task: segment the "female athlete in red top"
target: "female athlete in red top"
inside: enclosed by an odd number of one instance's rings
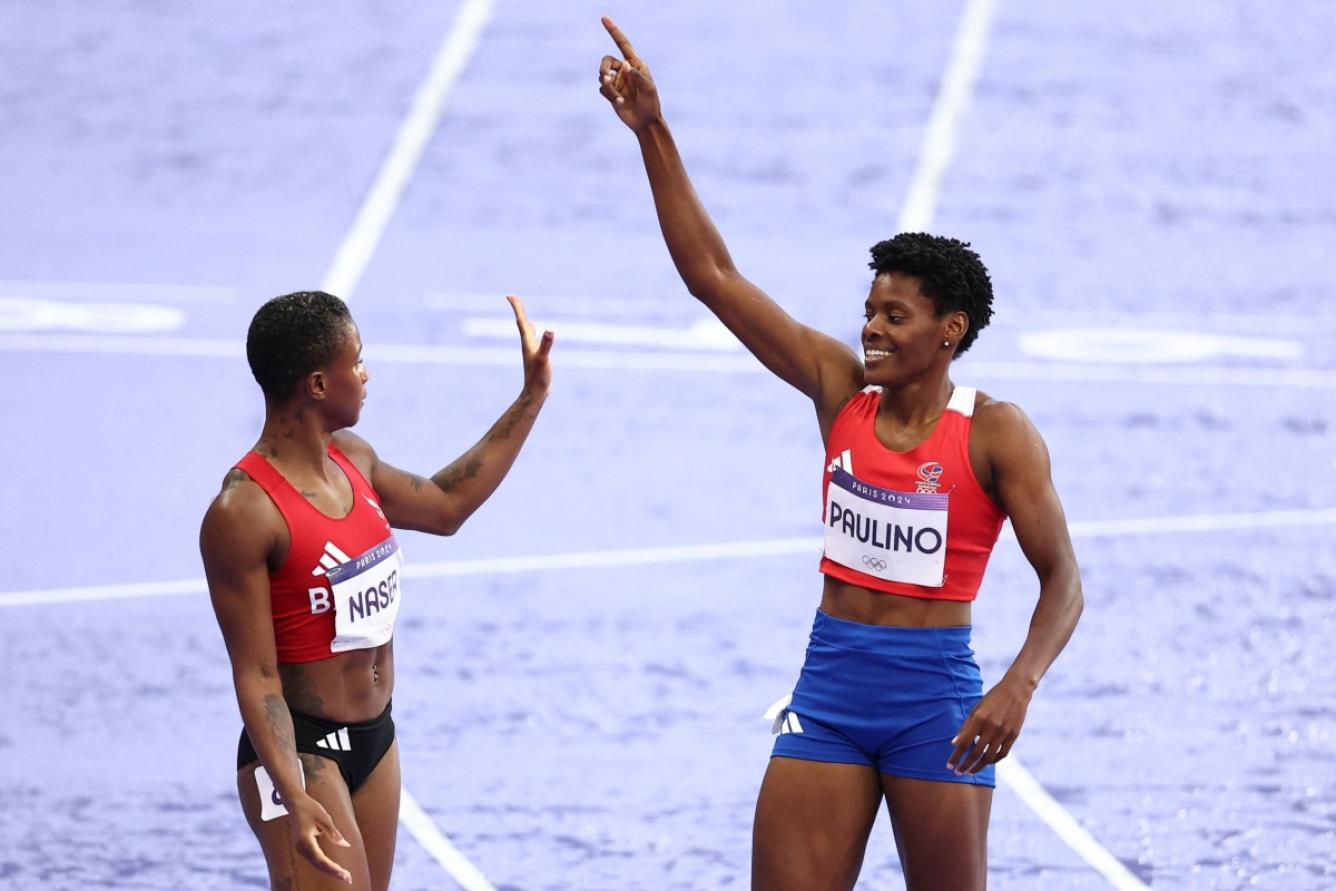
[[[201,548],[211,599],[228,650],[242,721],[237,780],[243,811],[263,850],[273,888],[386,890],[393,864],[401,776],[389,705],[394,681],[393,626],[400,598],[398,546],[390,527],[450,535],[491,495],[511,467],[549,392],[551,332],[537,337],[518,298],[509,297],[520,333],[524,380],[520,396],[475,446],[428,480],[383,462],[369,444],[345,430],[357,422],[370,378],[362,360],[360,335],[343,301],[322,292],[300,292],[273,299],[257,312],[248,334],[247,356],[265,398],[266,418],[257,443],[229,474],[202,521]]]
[[[857,453],[846,489],[877,510],[848,519],[848,504],[826,505],[826,557],[844,568],[826,572],[818,623],[825,633],[869,640],[962,639],[969,629],[971,598],[947,598],[930,593],[943,584],[943,568],[932,563],[934,540],[921,529],[943,530],[936,512],[949,500],[951,510],[984,511],[974,522],[976,547],[991,547],[987,528],[1005,513],[1039,579],[1039,597],[1026,642],[1004,676],[967,712],[955,712],[933,765],[946,776],[934,780],[858,763],[840,750],[841,734],[821,737],[822,755],[785,756],[777,745],[760,790],[753,834],[753,887],[770,891],[852,888],[880,800],[887,802],[909,889],[982,890],[986,880],[986,837],[992,791],[981,775],[1011,750],[1038,682],[1067,642],[1083,608],[1078,571],[1058,496],[1052,486],[1047,449],[1031,422],[1016,406],[976,394],[965,449],[969,475],[987,502],[969,507],[947,491],[921,493],[856,479],[861,470]],[[932,437],[953,394],[949,364],[988,321],[991,287],[978,257],[960,242],[926,235],[900,235],[873,248],[874,279],[863,309],[862,359],[837,340],[800,324],[740,273],[695,193],[663,117],[651,73],[625,36],[605,17],[604,22],[621,55],[603,57],[598,72],[601,93],[638,140],[666,244],[684,283],[768,369],[813,400],[822,437],[829,445],[842,413],[868,384],[882,388],[865,423],[880,450],[908,453]],[[916,580],[882,586],[871,571],[883,571],[873,538],[886,553],[887,525],[895,526],[889,551],[909,537],[922,545],[895,578]],[[802,747],[818,736],[813,722],[795,710],[778,740]],[[808,678],[806,665],[793,704],[807,682],[840,684],[839,669]],[[873,676],[868,693],[884,693],[896,679]],[[938,472],[932,465],[923,468],[927,483]]]

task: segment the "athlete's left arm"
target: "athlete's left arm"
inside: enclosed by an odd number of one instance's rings
[[[1013,404],[992,401],[977,409],[973,430],[984,446],[993,495],[1008,515],[1021,548],[1038,576],[1041,588],[1025,643],[1005,675],[975,706],[953,741],[956,747],[947,764],[961,773],[975,773],[1006,756],[1017,738],[1033,694],[1043,676],[1069,640],[1084,607],[1079,573],[1062,506],[1052,481],[1049,452],[1037,429],[1025,414]]]
[[[551,382],[550,352],[555,336],[548,330],[538,337],[518,297],[508,297],[519,327],[524,369],[524,383],[520,395],[476,445],[428,479],[395,467],[380,459],[368,443],[345,430],[335,434],[335,443],[363,466],[370,465],[369,479],[391,526],[444,535],[454,534],[466,520],[494,492],[511,468],[547,397]]]

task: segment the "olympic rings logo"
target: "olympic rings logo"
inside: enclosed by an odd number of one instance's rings
[[[863,555],[862,560],[864,565],[877,570],[886,570],[888,563],[884,560],[879,558]]]

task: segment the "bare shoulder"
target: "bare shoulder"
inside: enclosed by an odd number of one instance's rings
[[[976,392],[973,420],[973,426],[981,432],[990,435],[1014,435],[1020,433],[1038,433],[1033,423],[1022,409],[1014,403],[997,399],[982,390]]]
[[[996,399],[980,390],[976,395],[972,429],[971,449],[979,448],[983,459],[997,472],[1003,469],[1032,464],[1037,467],[1046,468],[1048,460],[1047,448],[1037,428],[1026,413],[1015,403]]]
[[[262,545],[266,550],[286,527],[279,511],[262,487],[241,469],[233,468],[225,476],[221,489],[206,511],[201,528],[201,544],[207,563],[211,554],[233,557]]]
[[[367,479],[371,478],[372,473],[379,459],[374,449],[366,440],[348,430],[344,429],[335,432],[332,436],[333,443],[348,457]]]

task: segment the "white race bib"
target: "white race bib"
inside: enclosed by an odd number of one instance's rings
[[[933,493],[901,492],[867,484],[840,468],[835,468],[827,490],[824,539],[826,557],[837,563],[883,580],[933,587],[943,586],[944,579],[949,495]]]
[[[269,821],[288,814],[286,806],[272,779],[263,765],[257,765],[254,776],[257,784],[261,806],[261,821]],[[301,786],[305,790],[304,768],[299,759],[298,764]]]
[[[400,603],[400,585],[402,558],[397,540],[391,537],[351,560],[329,569],[327,575],[334,601],[336,635],[330,646],[331,651],[337,653],[380,646],[391,639]]]

